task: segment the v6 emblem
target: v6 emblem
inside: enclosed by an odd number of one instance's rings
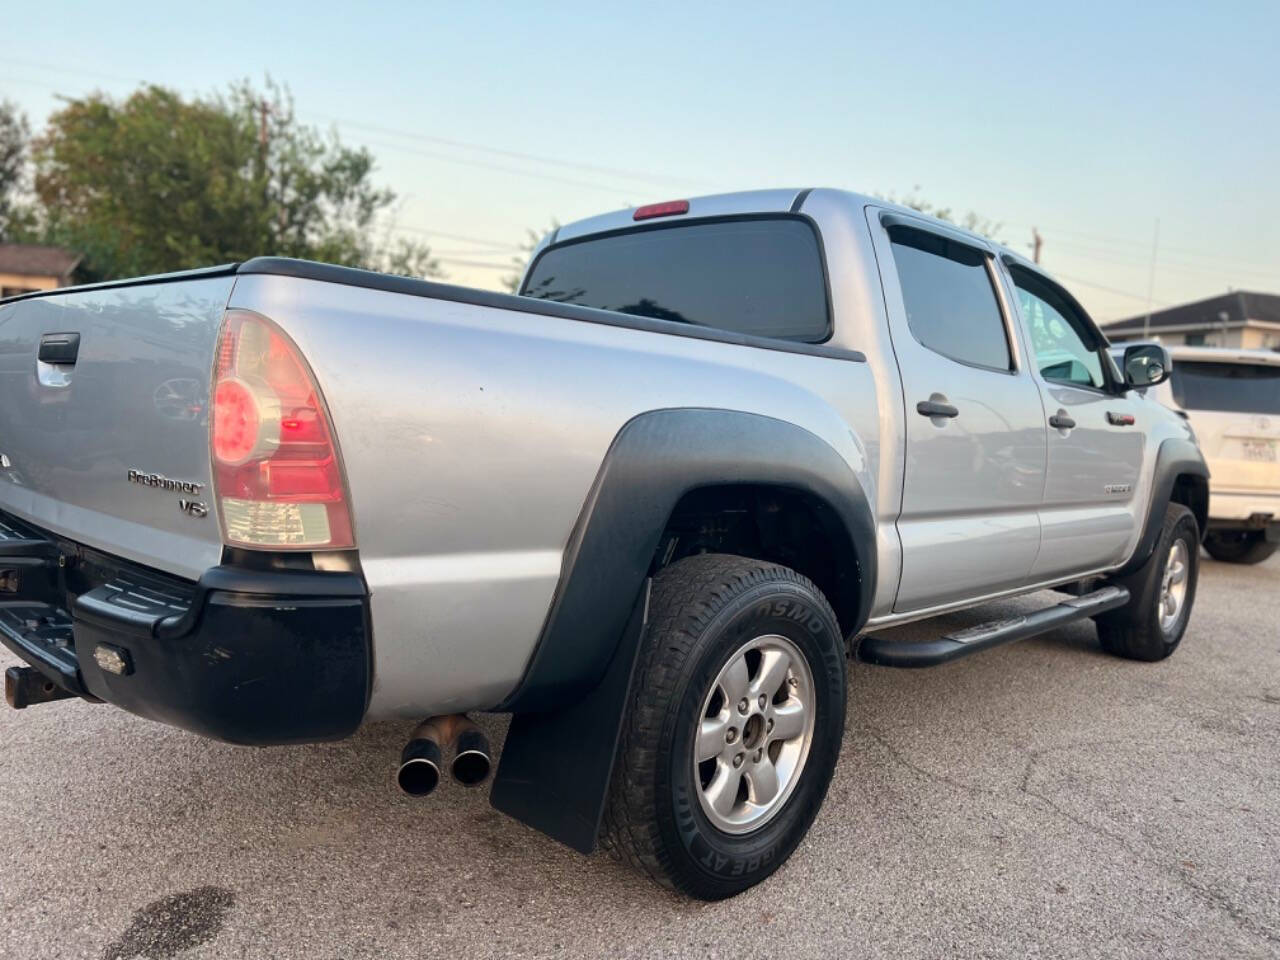
[[[178,500],[181,511],[187,515],[194,518],[203,518],[207,516],[208,512],[206,504],[200,501],[183,499]]]

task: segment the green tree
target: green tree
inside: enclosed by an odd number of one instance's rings
[[[437,276],[439,268],[426,247],[406,241],[378,243],[376,218],[394,202],[394,193],[371,183],[374,161],[367,149],[343,146],[335,133],[324,134],[297,121],[289,92],[269,83],[262,93],[246,82],[232,88],[228,95],[189,99],[162,87],[146,85],[121,101],[99,93],[66,101],[34,144],[34,183],[41,237],[84,253],[87,273],[101,279],[168,271],[269,255],[305,258],[340,264]]]
[[[553,218],[550,225],[542,234],[530,229],[526,229],[526,237],[519,245],[522,254],[512,257],[513,273],[503,277],[501,281],[509,293],[517,293],[526,266],[533,251],[541,241],[544,236],[558,230],[560,226],[559,220]]]
[[[12,102],[0,101],[0,240],[7,240],[21,218],[19,199],[24,183],[29,136],[29,128],[25,117]]]
[[[877,197],[886,201],[911,208],[938,219],[954,223],[969,231],[986,237],[998,243],[1002,242],[999,237],[1003,225],[971,210],[961,215],[957,215],[952,208],[936,206],[920,196],[920,186],[912,187],[911,192],[900,198],[892,193],[886,194],[876,193]]]

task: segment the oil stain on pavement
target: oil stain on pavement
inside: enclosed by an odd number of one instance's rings
[[[105,950],[102,960],[131,960],[138,957],[147,960],[167,960],[180,952],[213,940],[222,928],[227,914],[235,902],[234,893],[218,886],[203,886],[187,892],[171,895],[155,901],[135,912],[132,922],[120,937]]]

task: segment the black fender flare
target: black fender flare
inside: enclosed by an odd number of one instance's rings
[[[1172,501],[1175,485],[1179,477],[1190,476],[1202,479],[1208,485],[1209,469],[1198,446],[1189,439],[1169,438],[1160,443],[1155,461],[1151,491],[1150,505],[1142,535],[1132,556],[1113,576],[1125,576],[1141,568],[1152,555],[1164,520],[1166,506]],[[1205,517],[1196,517],[1201,527],[1201,538],[1205,533]]]
[[[678,408],[646,412],[628,421],[617,434],[598,473],[566,549],[561,579],[537,645],[520,685],[495,709],[514,713],[491,794],[493,806],[585,853],[594,849],[636,658],[645,629],[649,576],[660,537],[678,500],[691,490],[729,484],[773,485],[801,491],[819,500],[850,544],[857,568],[845,580],[856,617],[842,625],[847,635],[855,635],[869,615],[876,576],[875,521],[868,496],[848,462],[826,441],[796,424],[757,414],[722,409]]]

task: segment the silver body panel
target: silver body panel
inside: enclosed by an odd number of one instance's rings
[[[0,508],[74,540],[191,579],[220,561],[222,546],[216,517],[192,517],[178,508],[181,497],[211,502],[207,408],[214,345],[234,275],[67,293],[0,304]],[[36,346],[45,333],[78,332],[82,337],[75,365],[45,364],[36,359]],[[195,495],[128,482],[129,469],[201,485]]]
[[[0,412],[0,451],[9,443],[60,475],[33,483],[0,482],[0,507],[110,551],[192,578],[220,556],[216,522],[166,514],[166,497],[115,479],[131,460],[176,479],[208,482],[207,422],[186,423],[179,439],[163,433],[142,398],[154,395],[165,362],[194,381],[205,404],[218,318],[224,306],[255,310],[279,324],[307,357],[327,402],[345,465],[361,568],[371,592],[375,670],[370,716],[414,716],[493,707],[519,684],[546,621],[571,533],[611,443],[630,418],[663,407],[707,407],[757,413],[803,426],[841,454],[862,486],[875,515],[878,569],[871,624],[911,619],[1114,568],[1134,550],[1146,515],[1155,449],[1166,436],[1187,436],[1183,421],[1148,399],[1065,395],[1040,381],[1027,359],[1027,340],[999,257],[992,266],[1019,369],[985,376],[930,352],[911,338],[882,228],[867,212],[881,202],[839,191],[813,190],[800,208],[820,232],[828,266],[835,346],[864,352],[867,362],[686,337],[312,279],[267,274],[165,283],[104,296],[75,294],[0,306],[0,341],[22,329],[22,370],[1,367],[0,391],[33,390],[31,334],[59,327],[43,311],[74,303],[78,322],[90,323],[94,304],[137,312],[103,317],[118,357],[94,356],[105,370],[130,371],[138,391],[102,401],[113,429],[86,470],[96,484],[89,493],[72,463],[93,447],[86,438],[46,437]],[[1099,405],[1132,407],[1140,423],[1121,436],[1091,425],[1061,444],[1045,422],[1048,405],[1068,405],[1084,414]],[[782,190],[693,199],[687,218],[792,210],[798,191]],[[935,391],[964,404],[967,416],[940,429],[913,408]],[[631,227],[630,210],[560,227],[557,241]],[[1104,498],[1103,485],[1131,483],[1128,497]]]
[[[371,591],[376,668],[371,714],[412,715],[493,706],[515,687],[529,662],[560,576],[563,551],[607,450],[622,426],[639,413],[665,407],[715,407],[754,412],[802,424],[842,454],[868,491],[875,491],[879,428],[874,379],[867,364],[799,355],[281,277],[247,276],[238,282],[231,305],[259,310],[280,324],[306,354],[326,396],[345,461],[362,567]]]

